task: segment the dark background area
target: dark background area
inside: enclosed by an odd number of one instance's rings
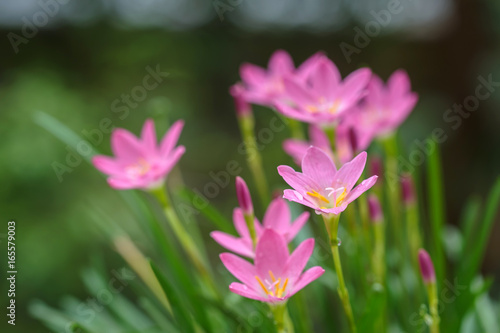
[[[85,1],[69,0],[57,6],[57,12],[15,51],[9,39],[10,32],[22,37],[24,26],[43,10],[39,2],[26,1],[3,1],[0,5],[0,210],[3,222],[12,219],[17,222],[18,314],[19,332],[47,331],[27,315],[26,308],[31,299],[40,298],[55,306],[64,294],[74,294],[84,299],[86,295],[79,277],[80,271],[94,254],[103,255],[112,264],[118,258],[91,225],[87,211],[97,204],[104,205],[119,218],[123,209],[98,172],[83,162],[59,181],[52,162],[64,163],[68,152],[65,145],[35,123],[34,116],[39,110],[51,115],[78,133],[98,128],[102,118],[110,118],[114,126],[126,128],[137,134],[147,116],[157,120],[157,130],[161,135],[175,119],[183,118],[187,123],[180,141],[188,149],[179,166],[188,187],[200,189],[211,180],[209,173],[224,170],[228,161],[234,159],[244,166],[242,177],[251,178],[238,146],[241,141],[228,88],[238,80],[238,66],[245,61],[265,66],[270,55],[278,48],[287,50],[298,64],[319,50],[324,50],[337,65],[344,76],[360,66],[368,66],[385,80],[397,68],[406,68],[420,99],[416,109],[400,130],[403,143],[409,149],[416,140],[423,140],[436,128],[442,128],[449,137],[442,147],[448,223],[456,224],[465,201],[472,193],[485,196],[499,172],[500,87],[454,131],[442,116],[454,103],[461,104],[467,96],[474,94],[480,76],[500,83],[500,2],[493,0],[463,1],[441,0],[400,0],[402,11],[391,18],[348,62],[339,46],[345,42],[355,47],[355,36],[371,21],[376,22],[371,10],[379,12],[388,8],[387,1],[312,1],[305,4],[298,1],[181,1]],[[121,113],[113,112],[112,102],[142,83],[148,66],[168,72],[169,76],[132,109],[126,119],[120,119]],[[266,172],[274,188],[283,186],[275,171],[275,166],[291,161],[281,150],[281,142],[288,134],[281,131],[263,151]],[[497,223],[491,236],[483,268],[485,274],[499,276],[500,228]],[[232,182],[211,202],[229,217],[236,201]],[[271,111],[256,106],[257,127],[265,127],[272,115]],[[105,153],[110,153],[108,133],[95,148]],[[4,222],[0,235],[4,237],[8,226]]]

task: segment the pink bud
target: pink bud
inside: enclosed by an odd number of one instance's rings
[[[242,209],[245,215],[253,215],[253,205],[250,193],[246,183],[245,182],[240,176],[236,177],[236,192],[239,203],[239,205]]]
[[[234,99],[234,103],[237,115],[240,116],[245,116],[251,113],[251,107],[250,105],[244,97],[244,93],[245,89],[243,85],[240,83],[238,83],[230,87],[230,93],[233,97]]]
[[[372,194],[371,193],[368,197],[368,206],[369,210],[370,218],[373,223],[381,223],[383,220],[383,212],[379,201],[376,195]]]
[[[376,155],[372,155],[370,161],[370,174],[373,175],[377,175],[380,183],[381,179],[382,181],[383,174],[383,170],[382,161],[380,157]]]
[[[408,174],[403,176],[401,182],[402,194],[402,198],[405,205],[409,205],[414,204],[416,200],[415,195],[415,188],[413,179],[411,175]]]
[[[435,272],[433,264],[431,259],[429,255],[424,249],[420,249],[418,253],[418,257],[422,278],[425,284],[432,283],[436,282],[435,281]]]

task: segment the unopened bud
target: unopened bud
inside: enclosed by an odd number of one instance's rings
[[[369,210],[370,218],[373,223],[380,223],[383,221],[384,215],[383,217],[383,212],[379,201],[376,195],[372,194],[371,193],[368,197],[368,206]]]
[[[246,183],[245,182],[240,176],[236,177],[236,192],[239,204],[239,205],[242,209],[245,215],[253,215],[253,205],[250,193]]]
[[[421,272],[422,278],[425,284],[434,283],[436,278],[435,276],[435,272],[433,264],[431,259],[429,255],[425,250],[421,249],[420,249],[418,253],[418,259]]]

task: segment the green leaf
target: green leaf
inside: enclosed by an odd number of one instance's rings
[[[184,303],[173,286],[171,284],[156,266],[153,262],[150,261],[150,265],[165,293],[168,297],[172,306],[174,317],[181,331],[189,333],[194,333],[194,328],[192,324],[193,320]]]

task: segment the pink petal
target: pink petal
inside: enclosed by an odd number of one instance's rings
[[[258,283],[255,278],[256,274],[256,269],[252,264],[245,260],[233,254],[229,253],[220,253],[220,258],[224,265],[232,275],[233,275],[240,281],[248,286],[253,286]]]
[[[372,75],[371,69],[366,68],[362,68],[353,72],[348,76],[344,79],[342,87],[342,100],[347,102],[352,103],[353,100],[357,101],[361,97],[361,93],[366,87]]]
[[[301,275],[299,279],[295,284],[291,293],[288,295],[289,297],[296,293],[307,285],[321,276],[325,271],[322,267],[316,266],[309,269]]]
[[[272,201],[268,207],[263,219],[263,226],[266,228],[270,228],[282,234],[285,234],[290,226],[290,222],[291,218],[290,210],[286,202],[281,198],[277,198]]]
[[[383,101],[383,93],[385,89],[384,84],[384,82],[377,75],[373,74],[367,86],[367,89],[368,93],[366,97],[367,100],[369,105],[380,106]]]
[[[172,169],[178,162],[182,156],[185,152],[185,147],[183,146],[178,146],[166,159],[165,161],[162,161],[163,163],[161,170],[159,172],[165,177]]]
[[[261,277],[269,276],[269,271],[272,271],[275,276],[281,276],[289,256],[287,244],[285,238],[272,229],[265,229],[257,244],[255,254],[255,269],[258,276]]]
[[[311,142],[312,145],[322,149],[326,148],[331,150],[331,145],[329,140],[326,134],[319,126],[315,125],[310,125],[309,128],[309,135]]]
[[[268,79],[266,70],[262,68],[252,64],[244,63],[246,64],[241,65],[240,70],[240,75],[245,84],[253,86],[263,85]]]
[[[289,166],[282,165],[277,168],[280,176],[282,176],[285,181],[289,185],[301,194],[305,195],[307,191],[316,190],[320,188],[318,184],[308,176],[302,173],[296,172]]]
[[[233,211],[233,222],[238,233],[242,238],[246,238],[250,239],[250,236],[248,228],[246,222],[244,218],[243,210],[240,208],[235,208]]]
[[[282,102],[274,102],[274,106],[277,110],[279,112],[285,116],[294,119],[305,122],[311,123],[318,122],[321,120],[312,114],[308,112],[302,111],[292,107]]]
[[[405,70],[396,70],[390,77],[387,82],[388,88],[392,97],[398,97],[407,93],[411,91],[411,85],[409,77]]]
[[[298,279],[307,263],[313,252],[315,243],[313,238],[309,238],[301,243],[295,250],[288,259],[285,270],[285,274],[290,280],[292,284]]]
[[[295,68],[293,61],[290,55],[286,51],[282,50],[276,50],[270,58],[268,68],[273,74],[278,75],[284,75],[293,72]]]
[[[210,236],[219,244],[223,247],[231,251],[244,256],[252,258],[254,257],[254,253],[252,247],[251,241],[242,239],[243,238],[238,238],[220,231],[215,231],[210,233]]]
[[[348,193],[354,186],[363,172],[366,162],[367,156],[366,152],[361,152],[351,161],[343,165],[338,171],[335,178],[338,184],[332,184],[335,186],[342,186],[346,188]]]
[[[317,204],[313,202],[306,199],[303,195],[298,192],[294,190],[293,190],[288,189],[284,190],[283,198],[309,207],[315,209],[319,208]]]
[[[283,150],[294,159],[294,162],[300,166],[302,160],[305,155],[307,150],[311,145],[307,142],[295,139],[288,139],[283,142]]]
[[[131,180],[122,178],[113,178],[111,177],[107,179],[108,183],[112,188],[120,190],[134,189],[137,188],[144,188],[146,187],[141,184],[140,184],[136,181]]]
[[[329,156],[324,152],[320,149],[316,147],[310,147],[307,151],[305,156],[302,161],[302,172],[309,177],[319,184],[321,188],[325,188],[331,186],[337,172],[336,168],[333,162]]]
[[[289,77],[285,77],[283,81],[285,88],[285,95],[289,98],[295,103],[301,105],[314,104],[318,101],[316,97],[305,85],[305,83],[300,83],[293,79]]]
[[[155,130],[155,126],[153,120],[149,119],[145,121],[145,123],[142,130],[141,137],[144,150],[147,152],[150,157],[156,156],[157,152],[157,139]]]
[[[164,156],[168,155],[177,143],[178,140],[180,136],[184,125],[184,121],[180,120],[178,120],[172,125],[163,138],[160,145],[160,152],[162,156]]]
[[[342,205],[343,206],[348,204],[353,201],[369,189],[376,183],[378,176],[373,176],[363,181],[347,195]]]
[[[307,80],[318,64],[319,61],[325,56],[324,52],[320,51],[313,55],[307,59],[297,68],[296,75],[302,80]]]
[[[229,289],[232,292],[244,297],[264,302],[269,302],[270,300],[269,298],[261,296],[262,295],[258,293],[254,290],[240,283],[234,282],[230,284]]]
[[[295,220],[290,228],[288,233],[287,236],[287,242],[291,242],[299,232],[308,220],[310,216],[309,212],[304,212]]]
[[[111,175],[119,175],[123,173],[123,169],[117,161],[113,158],[106,156],[103,155],[93,156],[92,161],[93,165],[100,171],[106,174]]]
[[[114,154],[117,158],[121,160],[125,163],[133,163],[137,161],[140,157],[143,157],[143,150],[142,146],[136,137],[128,131],[123,129],[115,129],[111,136],[111,147]]]
[[[312,88],[316,91],[318,95],[326,99],[330,99],[337,88],[341,78],[338,70],[334,63],[329,59],[325,56],[320,60],[319,60],[310,78],[312,86]]]

